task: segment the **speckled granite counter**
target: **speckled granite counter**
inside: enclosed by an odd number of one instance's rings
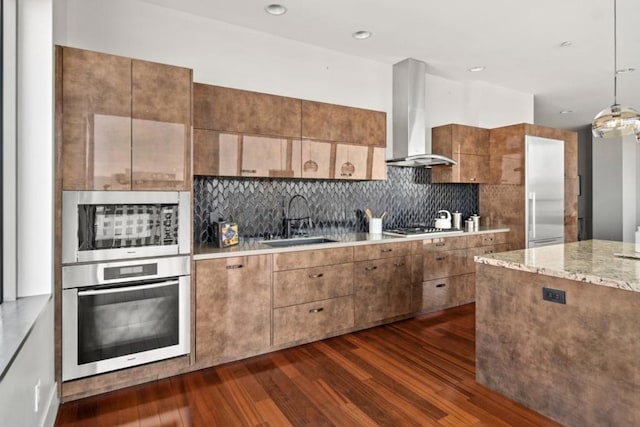
[[[249,239],[241,238],[240,244],[227,248],[217,248],[212,244],[196,245],[194,248],[194,259],[197,260],[252,255],[268,253],[289,252],[294,251],[324,249],[339,247],[361,245],[429,239],[447,237],[466,236],[498,232],[508,232],[509,228],[495,228],[481,227],[479,231],[473,232],[465,232],[456,234],[442,233],[433,233],[426,236],[400,237],[384,235],[371,235],[367,233],[353,233],[334,235],[325,235],[321,236],[337,241],[333,242],[308,245],[302,245],[278,248],[269,246],[261,239]]]
[[[539,274],[633,291],[640,292],[640,259],[625,258],[614,256],[615,252],[633,256],[635,244],[601,240],[590,240],[561,245],[557,245],[478,256],[474,259],[479,263]]]

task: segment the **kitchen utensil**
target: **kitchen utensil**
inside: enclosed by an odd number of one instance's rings
[[[384,211],[380,218],[383,219],[387,214],[386,210],[385,213]]]
[[[365,211],[366,216],[370,219],[373,217],[371,210],[368,208],[366,208]]]
[[[452,228],[457,229],[462,229],[462,214],[458,211],[456,211],[451,214],[452,216]]]
[[[450,229],[451,227],[451,215],[449,211],[445,210],[441,210],[437,212],[437,217],[435,220],[435,227],[437,228],[446,229]]]

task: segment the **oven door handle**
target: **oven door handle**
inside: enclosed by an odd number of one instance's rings
[[[105,289],[82,291],[78,291],[77,296],[82,296],[101,295],[108,294],[126,292],[140,290],[157,288],[174,285],[178,285],[180,283],[176,280],[174,281],[167,281],[155,284],[139,285],[127,287],[120,287]]]

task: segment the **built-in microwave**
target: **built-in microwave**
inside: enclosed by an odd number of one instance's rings
[[[190,254],[190,193],[174,191],[62,191],[62,264],[99,261],[186,254]]]

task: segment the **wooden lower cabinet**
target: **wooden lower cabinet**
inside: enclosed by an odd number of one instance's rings
[[[343,264],[323,266],[305,269],[278,271],[273,273],[273,307],[276,308],[345,296],[353,294],[353,264],[348,262]]]
[[[409,255],[400,257],[354,262],[355,319],[356,327],[380,321],[411,312],[411,257]]]
[[[429,280],[466,273],[468,268],[467,257],[467,249],[457,249],[446,251],[425,251],[423,259],[423,280]]]
[[[354,324],[354,308],[353,295],[323,300],[274,309],[273,314],[273,344],[277,346],[298,341],[307,341],[317,338],[322,338],[335,332],[352,328]]]
[[[425,281],[417,286],[414,296],[413,310],[417,312],[430,312],[452,307],[473,302],[475,299],[475,274],[463,274],[433,280]]]
[[[271,326],[271,272],[272,254],[196,261],[196,363],[206,365],[220,363],[224,361],[243,358],[267,351],[270,346]]]

